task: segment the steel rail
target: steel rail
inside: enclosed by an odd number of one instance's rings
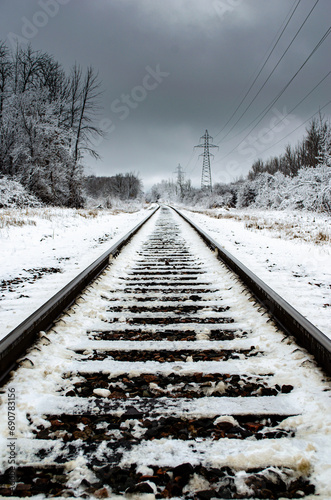
[[[210,248],[216,252],[218,259],[222,261],[228,268],[238,275],[241,280],[261,305],[265,307],[276,323],[287,335],[294,336],[300,345],[306,348],[308,352],[314,356],[318,364],[326,371],[328,375],[331,375],[331,340],[310,322],[278,294],[229,252],[220,245],[196,224],[180,211],[174,207],[171,207],[187,222],[197,231]]]
[[[116,255],[119,251],[143,225],[158,210],[159,206],[157,207],[117,242],[104,253],[38,309],[4,337],[0,342],[0,381],[6,378],[11,370],[15,368],[17,361],[32,344],[39,332],[50,329],[54,322],[77,298],[81,293],[85,287],[89,285],[108,265],[112,257]]]

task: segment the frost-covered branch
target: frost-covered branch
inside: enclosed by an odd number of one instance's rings
[[[100,91],[100,83],[97,75],[92,67],[88,68],[85,77],[81,68],[75,65],[68,77],[59,63],[47,53],[33,50],[31,46],[25,47],[18,46],[12,53],[4,43],[0,42],[0,176],[14,176],[43,202],[69,206],[81,206],[83,202],[82,192],[83,172],[82,161],[86,152],[98,159],[98,153],[94,145],[102,132],[96,124]]]

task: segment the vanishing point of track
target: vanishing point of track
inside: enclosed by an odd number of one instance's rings
[[[9,374],[1,393],[2,406],[16,417],[1,424],[1,446],[0,497],[33,497],[41,494],[48,498],[132,498],[229,499],[331,498],[331,480],[328,489],[326,477],[330,472],[330,382],[326,373],[330,364],[330,347],[327,339],[298,315],[291,315],[273,303],[273,293],[258,283],[251,290],[210,251],[201,238],[173,209],[163,207],[152,216],[108,265],[109,255],[100,264],[102,273],[46,332],[40,332],[37,340],[22,357],[17,368]],[[297,344],[291,333],[291,327],[304,346],[317,345],[315,355],[325,370],[319,368],[313,356]],[[13,366],[8,354],[2,354],[7,371]],[[30,331],[44,323],[34,320],[28,323]],[[2,352],[9,352],[11,343],[7,340]],[[257,297],[263,305],[273,305],[267,309],[256,302]],[[15,333],[17,346],[22,333]],[[258,297],[262,286],[264,298]],[[54,310],[58,315],[59,299]]]

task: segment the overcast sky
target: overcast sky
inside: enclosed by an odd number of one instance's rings
[[[260,0],[0,0],[0,39],[11,44],[17,35],[24,42],[31,42],[33,49],[49,52],[68,71],[75,62],[84,67],[91,65],[98,71],[103,89],[100,125],[109,132],[98,148],[103,160],[85,159],[86,171],[91,174],[106,175],[130,171],[139,173],[146,189],[162,179],[176,178],[175,171],[179,162],[195,186],[200,186],[203,149],[194,149],[206,129],[219,147],[212,162],[212,182],[227,182],[246,174],[254,160],[280,154],[288,143],[295,145],[304,133],[307,120],[330,100],[330,75],[292,112],[293,108],[330,72],[331,34],[318,48],[282,95],[258,124],[265,111],[304,63],[330,26],[331,0]],[[229,120],[261,69],[292,13],[292,17],[260,75],[235,115]],[[264,87],[260,90],[315,4],[316,5],[290,47]],[[326,116],[330,116],[331,104],[321,110]],[[257,98],[249,105],[260,89]]]

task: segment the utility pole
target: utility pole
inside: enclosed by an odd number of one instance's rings
[[[204,142],[194,147],[204,148],[204,152],[199,156],[203,156],[203,162],[201,182],[201,189],[206,190],[212,191],[211,167],[210,166],[210,158],[215,156],[209,152],[209,148],[217,148],[219,147],[210,143],[213,139],[208,133],[208,130],[206,130],[204,135],[199,140]]]
[[[179,188],[180,192],[180,196],[182,197],[183,193],[184,175],[184,173],[183,169],[179,163],[178,165],[175,172],[173,173],[177,173],[177,184]]]

